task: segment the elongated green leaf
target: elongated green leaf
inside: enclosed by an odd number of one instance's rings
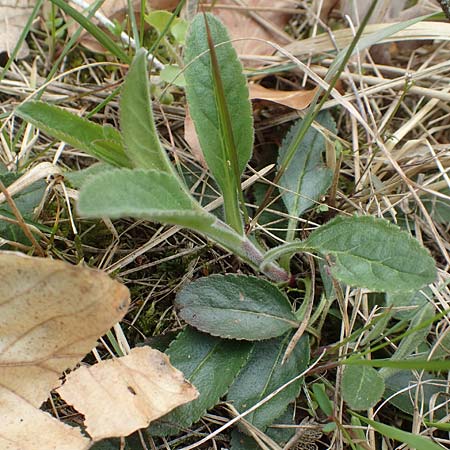
[[[404,443],[417,450],[443,450],[443,447],[435,443],[429,438],[414,434],[374,421],[355,413],[352,413],[357,417],[363,422],[368,424],[372,426],[376,431],[385,436],[398,441]]]
[[[270,282],[250,276],[222,275],[214,275],[199,279],[185,286],[179,293],[176,300],[177,305],[181,308],[179,316],[192,326],[207,333],[225,338],[252,340],[261,340],[279,336],[298,324],[289,302],[280,290]]]
[[[168,157],[159,140],[155,125],[152,108],[147,71],[147,53],[145,49],[141,48],[137,52],[129,71],[122,89],[120,101],[120,118],[122,134],[128,155],[134,166],[138,168],[159,170],[171,174],[173,170]]]
[[[232,401],[235,408],[241,413],[259,402],[265,397],[306,369],[309,361],[309,342],[307,336],[303,337],[297,345],[288,360],[283,365],[281,362],[286,349],[286,345],[290,338],[286,335],[283,339],[279,338],[255,343],[253,351],[247,364],[239,374],[228,393],[227,400]],[[299,392],[302,380],[298,380],[287,387],[266,403],[245,417],[250,422],[263,431],[268,426],[283,413],[289,404],[294,401]]]
[[[333,404],[326,392],[324,384],[317,382],[313,384],[312,388],[316,402],[317,402],[320,409],[328,416],[333,416]]]
[[[247,360],[252,347],[250,343],[246,343],[228,340],[223,340],[197,332],[187,327],[177,338],[166,352],[170,359],[172,365],[183,372],[185,378],[193,384],[199,392],[199,397],[195,400],[174,410],[162,418],[149,429],[152,435],[164,435],[176,433],[178,429],[189,426],[193,423],[198,421],[207,410],[215,405],[226,392],[241,368]]]
[[[332,263],[331,271],[334,277],[349,285],[367,288],[374,291],[387,292],[409,291],[418,289],[434,281],[436,274],[434,261],[424,247],[407,233],[402,231],[396,226],[382,219],[377,219],[369,216],[355,217],[338,217],[312,232],[306,240],[285,244],[266,253],[266,263],[284,254],[307,250],[316,251],[331,257]]]
[[[357,410],[366,410],[374,406],[381,398],[385,388],[383,379],[377,371],[371,367],[363,366],[347,366],[344,371],[342,381],[342,396],[350,408]]]
[[[221,189],[224,196],[225,213],[233,217],[233,222],[237,221],[236,214],[240,177],[251,155],[253,144],[253,133],[251,107],[247,85],[241,66],[226,29],[219,20],[210,14],[197,16],[192,22],[187,40],[185,52],[186,69],[185,73],[187,98],[191,116],[194,122],[204,156],[210,170]],[[214,45],[218,63],[218,67],[212,65],[208,42],[208,37],[205,22],[206,16]]]
[[[333,172],[324,165],[322,155],[325,150],[325,139],[322,133],[313,127],[310,127],[299,145],[293,158],[281,177],[279,181],[283,200],[290,215],[297,217],[314,205],[317,200],[324,194],[331,184]],[[301,118],[290,130],[283,141],[279,154],[278,164],[282,164],[286,157],[286,154],[293,140],[302,125]],[[323,111],[317,116],[316,121],[324,127],[336,134],[336,129],[334,121],[329,112]]]
[[[47,185],[44,180],[38,180],[20,192],[13,196],[14,202],[24,219],[26,223],[33,223],[33,215],[34,211],[38,206],[42,200]],[[29,238],[25,235],[20,226],[0,219],[0,237],[13,241],[29,245]],[[0,181],[7,187],[19,178],[21,174],[6,172],[8,173],[0,173]],[[16,220],[16,217],[12,212],[10,207],[7,202],[0,204],[0,215]],[[41,230],[50,231],[48,228],[36,224]]]
[[[122,145],[121,135],[118,131],[111,127],[107,126],[103,127],[60,108],[38,101],[32,101],[20,105],[16,110],[17,115],[55,138],[65,142],[76,148],[78,148],[95,157],[115,166],[122,167],[130,167],[131,163],[126,155]],[[111,145],[104,144],[107,140]]]
[[[202,229],[216,221],[215,217],[203,210],[187,193],[179,183],[177,179],[166,173],[150,170],[137,169],[133,170],[127,169],[114,169],[88,178],[81,190],[77,208],[82,216],[97,218],[105,217],[117,218],[130,216],[149,219],[165,223],[173,224],[196,229]]]

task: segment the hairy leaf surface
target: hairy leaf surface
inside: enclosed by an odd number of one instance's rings
[[[152,105],[147,72],[147,53],[145,49],[138,50],[128,73],[124,84],[122,90],[120,101],[120,116],[121,128],[124,141],[129,157],[135,167],[146,169],[154,169],[169,173],[172,173],[172,167],[168,157],[160,142],[155,125],[152,109]]]
[[[122,139],[120,133],[112,127],[106,126],[102,126],[55,106],[39,101],[32,101],[23,104],[16,109],[16,114],[28,122],[41,129],[51,136],[67,143],[76,148],[83,150],[90,155],[118,167],[130,167],[131,163],[125,153],[122,143]]]
[[[203,210],[189,195],[172,175],[154,170],[131,169],[115,169],[89,177],[81,190],[78,205],[79,213],[85,216],[99,218],[104,217],[117,218],[130,216],[149,219],[161,222],[184,226],[190,228],[201,228],[216,221],[215,217]]]

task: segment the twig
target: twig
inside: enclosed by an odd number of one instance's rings
[[[94,16],[101,24],[107,28],[112,32],[114,32],[115,24],[99,11],[96,11]],[[120,35],[121,40],[127,45],[131,46],[132,48],[136,49],[136,43],[134,39],[126,33],[122,31]],[[165,67],[163,63],[158,60],[152,53],[148,53],[148,58],[154,65],[157,69],[161,70]],[[70,0],[68,1],[84,9],[88,9],[91,5],[83,0]]]

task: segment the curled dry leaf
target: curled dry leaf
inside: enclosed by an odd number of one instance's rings
[[[98,337],[104,334],[126,314],[129,303],[129,293],[126,287],[99,271],[75,266],[59,261],[40,258],[33,258],[10,252],[0,252],[0,271],[2,278],[0,289],[0,411],[3,423],[0,438],[0,448],[13,449],[44,448],[48,449],[65,448],[54,445],[52,436],[48,435],[47,445],[30,447],[22,446],[21,438],[25,441],[27,435],[34,436],[31,431],[40,420],[48,421],[42,417],[43,412],[36,409],[34,418],[31,408],[39,408],[51,390],[59,384],[59,378],[64,370],[74,367],[95,345]],[[80,445],[72,449],[87,448],[82,439]]]
[[[250,84],[249,89],[250,99],[255,100],[253,99],[265,100],[286,106],[294,109],[301,110],[307,108],[311,103],[317,92],[317,88],[310,90],[280,91],[278,90],[268,89],[260,85],[254,84]]]
[[[174,408],[197,398],[198,392],[189,382],[185,381],[182,373],[171,365],[167,356],[160,352],[149,347],[134,348],[129,355],[119,358],[105,361],[89,368],[83,367],[75,371],[69,375],[65,384],[58,389],[58,393],[69,403],[84,414],[88,433],[95,440],[116,436],[127,436],[138,429],[148,426],[150,422],[166,414]]]
[[[0,53],[5,51],[9,54],[12,52],[17,44],[21,34],[35,4],[35,0],[0,0]],[[27,56],[28,52],[28,46],[24,42],[18,54],[19,59]]]

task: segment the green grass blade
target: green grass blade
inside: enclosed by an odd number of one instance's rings
[[[417,450],[443,450],[444,448],[431,440],[429,438],[407,432],[388,425],[383,424],[369,419],[353,412],[352,414],[365,423],[371,426],[379,433],[387,437],[398,441],[404,443]]]
[[[90,21],[82,14],[72,7],[64,0],[52,0],[50,1],[60,8],[77,22],[101,44],[107,50],[123,62],[127,63],[131,63],[131,58],[103,31],[96,25]]]

